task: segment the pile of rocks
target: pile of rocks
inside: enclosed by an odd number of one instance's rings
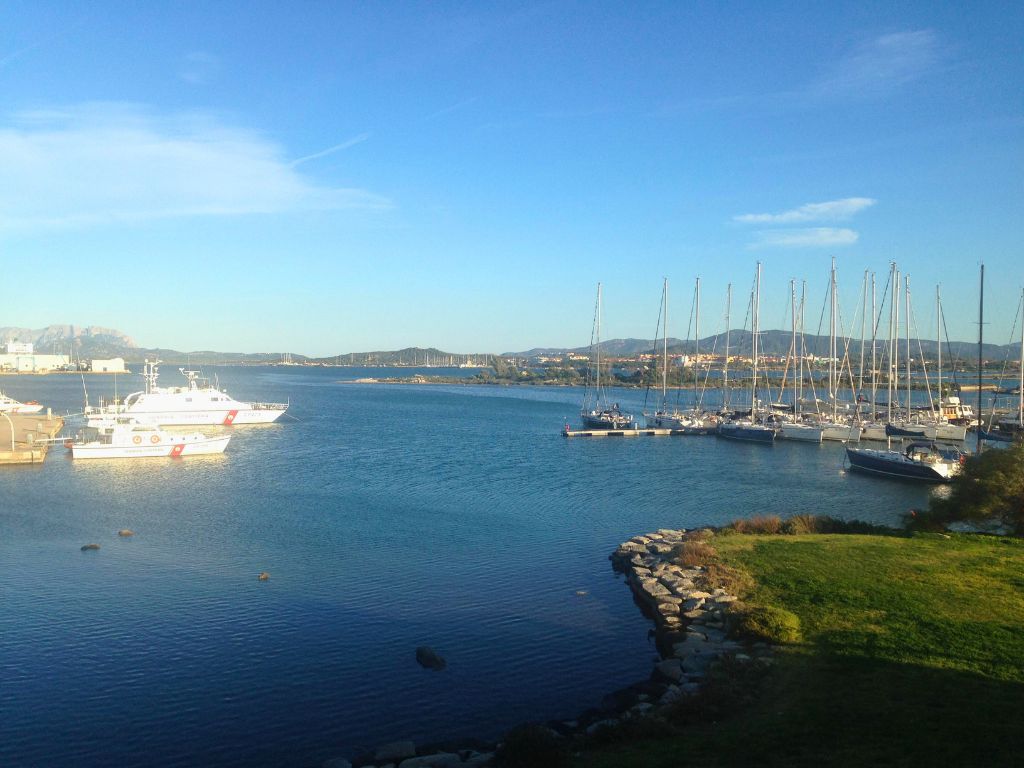
[[[713,662],[725,657],[754,664],[771,664],[771,647],[761,642],[745,647],[726,636],[727,614],[738,598],[721,588],[704,589],[706,570],[703,566],[682,566],[676,560],[677,547],[687,541],[712,535],[709,530],[696,535],[683,530],[662,530],[633,538],[621,544],[611,556],[615,569],[624,572],[638,603],[655,620],[660,657],[649,679],[607,695],[599,707],[583,713],[576,720],[553,722],[541,727],[557,739],[573,739],[580,736],[590,736],[629,720],[653,716],[682,697],[697,693]],[[352,762],[339,758],[325,762],[322,768],[480,768],[494,764],[493,748],[436,750],[418,748],[411,742],[397,742],[380,747],[375,753]]]
[[[761,642],[746,648],[725,636],[727,612],[739,598],[719,587],[706,591],[701,588],[705,566],[684,566],[675,561],[677,548],[693,536],[684,530],[660,529],[653,533],[634,537],[620,545],[611,557],[616,569],[624,572],[637,601],[655,619],[662,659],[655,666],[654,677],[667,681],[670,685],[659,701],[665,705],[684,695],[696,693],[711,664],[718,659],[729,655],[739,662],[770,663],[770,646]],[[701,532],[700,538],[707,538],[712,532]]]
[[[494,756],[492,752],[482,752],[470,749],[447,751],[420,750],[424,753],[419,755],[416,745],[410,741],[399,741],[380,746],[373,754],[351,762],[343,758],[337,758],[323,762],[323,768],[482,768],[491,764]]]

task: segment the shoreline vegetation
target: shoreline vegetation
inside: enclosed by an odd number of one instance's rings
[[[397,750],[405,757],[392,763],[400,768],[495,766],[506,768],[674,768],[681,766],[809,766],[918,765],[1007,766],[1018,764],[1024,737],[1017,721],[1024,683],[1024,539],[1001,536],[924,531],[912,515],[905,530],[815,515],[796,515],[790,518],[754,516],[717,529],[661,530],[626,540],[610,557],[615,571],[623,575],[642,614],[653,622],[658,657],[649,679],[616,691],[574,719],[520,725],[506,732],[497,744],[470,743],[418,749],[410,742],[396,742],[353,761],[330,759],[323,768],[384,765]]]
[[[466,743],[454,747],[417,749],[413,742],[395,742],[353,762],[337,757],[323,767],[474,768],[641,768],[789,766],[1017,766],[1024,746],[1024,732],[1017,723],[1024,686],[1024,445],[972,456],[947,497],[933,499],[927,512],[910,511],[899,529],[811,514],[742,517],[723,527],[692,530],[661,529],[623,542],[610,557],[615,571],[623,575],[642,614],[650,620],[658,654],[650,678],[614,692],[575,719],[520,725],[506,732],[497,744]],[[946,532],[952,524],[1000,528],[1002,535]]]

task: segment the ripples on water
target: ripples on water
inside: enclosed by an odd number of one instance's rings
[[[564,439],[558,429],[578,414],[581,391],[573,389],[337,384],[368,372],[349,369],[224,369],[220,378],[237,399],[291,400],[294,420],[264,427],[236,427],[225,455],[174,460],[72,462],[56,448],[43,466],[0,470],[0,764],[7,766],[311,765],[400,738],[492,737],[518,721],[574,716],[612,690],[647,677],[655,651],[647,639],[648,627],[606,558],[621,540],[656,528],[718,524],[752,513],[816,512],[892,524],[909,507],[926,503],[927,489],[843,473],[841,445],[745,445],[707,438]],[[3,389],[65,409],[80,407],[82,383],[71,376],[7,378]],[[432,645],[449,661],[445,672],[423,671],[413,659],[416,645]],[[112,379],[92,377],[89,395],[112,394]],[[620,403],[639,413],[643,393],[621,392]],[[87,541],[103,545],[99,552],[80,552]],[[137,531],[132,539],[115,536],[122,527]]]

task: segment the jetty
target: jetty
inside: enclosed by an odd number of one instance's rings
[[[43,462],[53,439],[64,426],[64,421],[61,417],[53,415],[49,410],[44,414],[0,413],[0,465],[31,464]]]
[[[610,430],[571,430],[566,427],[562,431],[563,436],[568,437],[627,437],[650,436],[694,436],[694,432],[690,430],[661,428],[641,428]]]

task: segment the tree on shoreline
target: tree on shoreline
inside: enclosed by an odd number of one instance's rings
[[[921,528],[940,528],[951,522],[960,521],[979,523],[1001,523],[1011,528],[1017,536],[1024,536],[1024,444],[1017,444],[1004,449],[994,449],[968,458],[960,474],[956,476],[950,485],[950,494],[944,498],[933,497],[928,511],[916,513],[912,523]]]

